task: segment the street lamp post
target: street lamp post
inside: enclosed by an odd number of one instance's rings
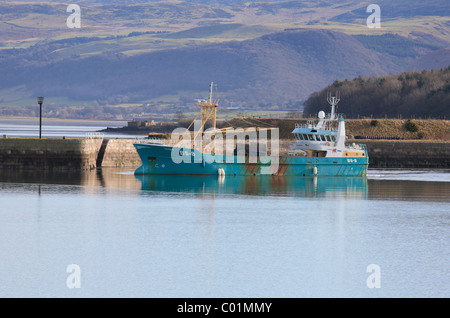
[[[42,106],[44,99],[44,97],[37,97],[37,101],[40,106],[40,113],[39,130],[39,139],[41,139],[42,125]]]

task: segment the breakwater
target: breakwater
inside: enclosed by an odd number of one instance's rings
[[[98,167],[115,167],[136,168],[141,165],[141,161],[133,145],[137,141],[133,139],[46,139],[24,138],[0,138],[0,169],[41,170],[89,170]],[[358,140],[354,142],[367,144],[371,168],[450,168],[450,143],[435,141],[402,141],[380,140]],[[287,150],[291,141],[283,139],[280,143],[280,154]]]
[[[19,169],[42,170],[87,170],[95,168],[97,157],[102,141],[101,139],[47,139],[25,138],[0,138],[0,169]]]
[[[0,138],[0,169],[39,170],[89,170],[98,167],[138,167],[141,163],[140,159],[133,145],[135,139],[107,139],[97,138],[51,139],[20,138]]]
[[[374,140],[358,140],[358,143],[366,144],[369,154],[369,167],[374,168],[450,168],[450,142],[428,141],[396,141]]]
[[[104,154],[100,153],[100,156],[103,156],[101,161],[99,161],[98,166],[101,167],[125,167],[136,168],[140,166],[141,162],[140,158],[135,149],[133,145],[136,141],[135,139],[105,139],[104,142],[105,147]]]

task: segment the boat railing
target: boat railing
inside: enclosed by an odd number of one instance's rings
[[[218,105],[219,101],[219,99],[215,99],[207,100],[203,99],[205,100],[198,100],[197,103],[199,106],[211,106]]]
[[[316,126],[310,123],[296,123],[295,126],[295,128],[303,128],[314,129],[315,127]],[[326,125],[320,129],[322,130],[326,130],[330,131],[335,132],[337,131],[337,127],[333,127],[328,125]]]
[[[314,128],[314,126],[312,124],[308,123],[296,123],[295,126],[295,128]]]
[[[338,119],[345,119],[345,114],[343,113],[335,113],[334,115],[335,117],[333,118]],[[327,119],[331,119],[331,114],[329,114],[331,113],[327,114]]]

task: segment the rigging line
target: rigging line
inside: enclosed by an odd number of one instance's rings
[[[274,128],[274,126],[259,120],[253,118],[250,120],[253,120],[257,122],[259,122],[267,126],[269,126],[269,128]]]
[[[187,130],[189,130],[192,125],[198,117],[202,112],[203,111],[200,111],[191,123],[188,127]]]
[[[235,120],[240,120],[249,124],[252,126],[256,126],[254,122],[248,121],[242,118],[237,119]],[[270,127],[268,128],[272,128],[274,127]]]
[[[206,118],[202,124],[202,126],[201,126],[199,131],[194,135],[194,140],[199,134],[199,133],[203,132],[204,126],[208,120],[212,119],[213,113],[214,115],[213,111],[211,111]]]

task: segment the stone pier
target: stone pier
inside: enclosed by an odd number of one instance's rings
[[[0,169],[18,169],[51,170],[87,170],[95,168],[97,157],[102,140],[100,139],[53,139],[21,138],[0,138]]]

